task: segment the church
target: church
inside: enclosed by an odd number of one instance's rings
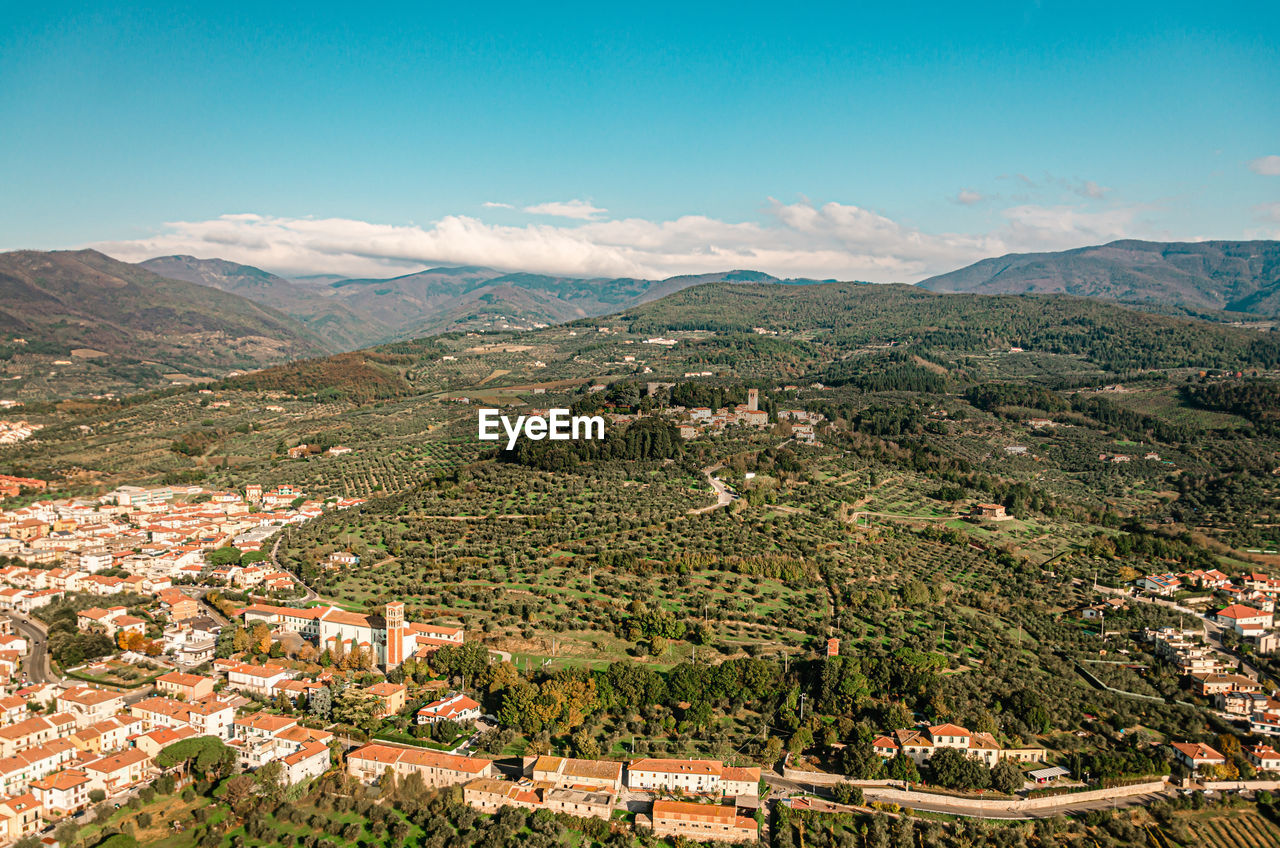
[[[422,658],[441,647],[464,644],[464,629],[447,626],[406,622],[404,602],[395,601],[386,604],[382,615],[357,613],[330,606],[299,608],[254,603],[237,611],[247,627],[264,622],[276,632],[293,632],[321,650],[348,653],[356,648],[373,654],[375,664],[386,672],[398,667],[409,657]]]

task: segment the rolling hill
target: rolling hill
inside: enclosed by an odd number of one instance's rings
[[[21,251],[0,254],[0,350],[11,374],[39,373],[51,363],[115,373],[121,388],[146,388],[169,372],[197,378],[219,376],[236,369],[252,369],[327,350],[312,333],[292,318],[240,296],[160,276],[135,265],[119,262],[93,250],[47,252]]]
[[[1166,243],[1126,240],[1054,253],[1013,254],[990,259],[921,282],[919,287],[938,292],[968,292],[988,294],[1058,293],[1152,305],[1176,306],[1195,311],[1226,311],[1280,317],[1280,241],[1217,241]]]
[[[757,271],[736,271],[653,280],[630,278],[574,278],[519,272],[509,273],[478,266],[439,267],[390,278],[335,278],[325,275],[289,280],[259,269],[219,259],[199,259],[189,256],[168,256],[149,259],[139,265],[164,276],[208,286],[237,294],[286,313],[321,335],[334,352],[453,330],[523,329],[612,313],[705,282],[778,282],[775,278]]]

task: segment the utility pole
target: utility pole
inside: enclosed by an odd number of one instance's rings
[[[804,715],[804,709],[805,701],[807,696],[802,692],[799,697],[800,705],[800,713],[799,717],[801,721],[803,721]]]

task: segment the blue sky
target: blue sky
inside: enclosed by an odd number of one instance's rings
[[[176,252],[232,258],[284,272],[393,273],[427,264],[462,262],[574,274],[662,274],[746,266],[779,274],[910,281],[995,253],[1071,247],[1126,236],[1181,239],[1280,236],[1280,4],[1015,3],[986,5],[834,4],[459,5],[411,4],[23,4],[0,2],[0,248],[100,246],[125,259]]]

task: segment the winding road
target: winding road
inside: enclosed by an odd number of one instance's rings
[[[689,510],[688,514],[703,514],[726,506],[738,499],[737,495],[730,490],[725,483],[715,476],[715,472],[724,468],[723,464],[718,464],[702,469],[712,489],[717,493],[717,503],[708,506]]]

